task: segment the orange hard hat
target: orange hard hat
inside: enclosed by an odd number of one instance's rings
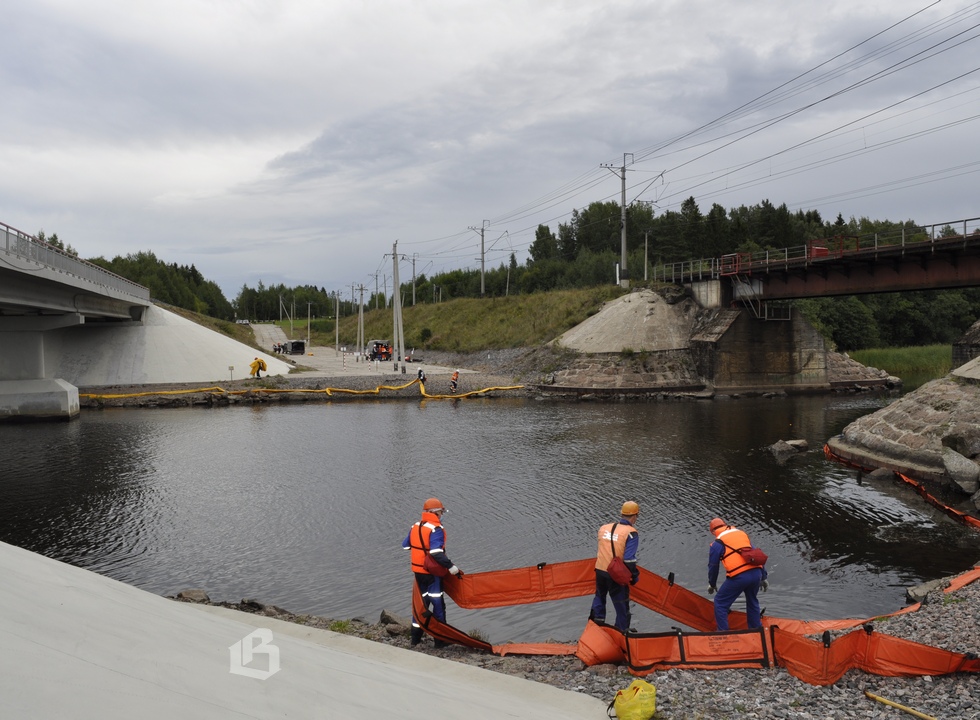
[[[715,533],[719,529],[723,528],[727,526],[726,522],[720,518],[716,517],[710,521],[709,526],[710,532]]]
[[[424,511],[428,511],[445,510],[441,502],[438,498],[432,497],[424,501],[423,508]]]
[[[637,515],[639,512],[639,505],[634,501],[627,501],[622,505],[621,514],[624,516]]]

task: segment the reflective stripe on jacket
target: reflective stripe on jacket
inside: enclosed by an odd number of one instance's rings
[[[742,548],[752,547],[746,532],[733,527],[729,527],[717,536],[717,541],[724,545],[724,553],[721,560],[725,568],[727,577],[733,577],[754,567],[744,560],[738,550]]]
[[[444,553],[445,531],[442,527],[438,518],[434,513],[424,512],[420,521],[413,525],[403,543],[403,547],[411,550],[411,566],[414,573],[430,574],[424,569],[424,558],[426,553]],[[432,547],[432,534],[438,530],[436,537],[436,547]]]
[[[621,558],[626,562],[635,562],[635,558],[626,558],[626,548],[627,542],[631,535],[637,534],[636,529],[627,523],[618,522],[604,525],[599,528],[598,535],[598,548],[595,570],[606,571],[613,557],[610,541],[610,535],[615,546],[616,556]]]

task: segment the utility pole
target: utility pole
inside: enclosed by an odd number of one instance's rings
[[[468,228],[479,233],[481,239],[480,252],[481,274],[481,289],[480,294],[481,298],[485,296],[485,229],[489,224],[489,220],[483,220],[482,225],[478,228],[471,226]]]
[[[357,343],[357,347],[356,352],[358,353],[357,357],[360,357],[364,350],[365,341],[364,334],[364,305],[363,300],[364,288],[363,283],[360,287],[360,298],[358,307],[359,313]]]
[[[632,153],[624,153],[624,158],[622,166],[618,168],[619,172],[617,176],[621,178],[621,252],[620,275],[620,285],[624,288],[629,288],[629,276],[627,268],[627,236],[626,213],[626,178],[627,156],[632,157]],[[602,164],[601,166],[613,171],[613,166],[608,164]]]
[[[339,291],[335,293],[336,310],[335,313],[335,329],[336,333],[335,346],[335,351],[339,353],[339,327],[340,305],[340,295]]]
[[[378,273],[374,274],[375,280],[375,301],[376,309],[380,308],[379,307],[379,294],[378,277]]]
[[[393,245],[393,316],[395,353],[393,359],[395,363],[395,372],[398,373],[398,364],[400,359],[402,375],[406,373],[407,369],[404,358],[405,352],[404,332],[402,318],[401,297],[399,278],[399,257],[397,253],[397,239]]]
[[[310,346],[311,330],[311,308],[312,302],[308,300],[308,319],[307,338],[306,347],[308,353]]]
[[[644,281],[646,282],[648,278],[648,235],[649,231],[645,229],[644,234]]]
[[[414,307],[416,304],[416,260],[419,254],[414,253],[412,257],[412,306]]]

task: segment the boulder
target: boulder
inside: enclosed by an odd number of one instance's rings
[[[972,423],[955,423],[942,439],[942,444],[968,458],[975,458],[980,456],[980,425]]]
[[[202,589],[186,589],[179,592],[176,596],[177,600],[182,600],[190,602],[201,603],[210,603],[210,599],[207,593]]]
[[[780,440],[775,443],[767,448],[767,449],[774,457],[779,464],[783,464],[791,457],[795,455],[799,452],[796,448],[782,440]]]
[[[957,452],[950,447],[942,446],[942,456],[946,477],[954,488],[958,488],[966,494],[971,495],[980,490],[980,466],[975,462]]]
[[[411,623],[410,619],[404,617],[385,609],[381,613],[379,621],[380,625],[392,625],[409,626]]]
[[[906,598],[909,603],[924,602],[929,594],[942,589],[949,584],[947,580],[940,578],[907,589]]]
[[[787,445],[788,445],[800,452],[805,452],[809,450],[808,442],[804,439],[794,439],[785,441]]]
[[[877,468],[865,476],[870,480],[880,482],[891,481],[895,479],[895,472],[885,468]]]

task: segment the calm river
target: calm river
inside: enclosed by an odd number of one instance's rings
[[[448,554],[466,572],[476,572],[594,556],[596,527],[613,519],[624,498],[640,501],[640,565],[705,594],[709,519],[718,514],[741,527],[770,554],[771,589],[762,598],[769,614],[807,619],[869,616],[902,608],[906,586],[967,569],[980,559],[980,535],[957,525],[893,484],[875,486],[823,458],[821,444],[852,420],[881,406],[887,400],[862,395],[640,404],[551,403],[517,399],[451,401],[354,401],[253,407],[84,411],[74,423],[0,425],[0,539],[162,595],[197,586],[219,601],[252,598],[298,612],[376,621],[382,608],[408,615],[411,585],[407,555],[399,546],[427,496],[436,495],[447,505]],[[492,642],[576,639],[586,623],[590,597],[516,608],[464,612],[449,603],[449,621],[466,631],[479,630]],[[808,439],[812,451],[779,467],[763,447],[790,437]],[[672,622],[641,609],[633,617],[640,631],[667,630]]]

